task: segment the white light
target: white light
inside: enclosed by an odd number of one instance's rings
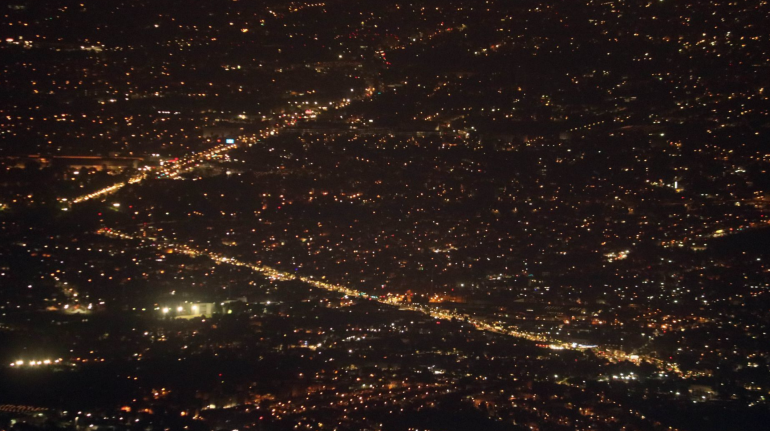
[[[169,312],[169,308],[168,307],[165,307],[162,309],[162,313],[167,314]]]

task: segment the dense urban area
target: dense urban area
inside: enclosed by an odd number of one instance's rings
[[[0,430],[132,430],[609,431],[717,431],[766,429],[770,416],[770,9],[769,1],[623,0],[321,0],[314,2],[267,0],[9,0],[0,7],[0,424]]]

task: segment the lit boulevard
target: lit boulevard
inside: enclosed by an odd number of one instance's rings
[[[126,181],[119,182],[94,192],[79,196],[68,202],[72,204],[78,204],[115,193],[127,185],[139,183],[149,178],[168,179],[173,179],[200,166],[204,162],[216,159],[239,146],[238,141],[219,145],[204,151],[193,153],[180,159],[176,159],[161,163],[160,168],[154,169],[148,167],[143,171]],[[297,122],[296,115],[291,115],[289,119],[271,128],[262,131],[257,137],[245,138],[239,138],[240,144],[254,142],[260,139],[264,139],[277,135],[287,127],[293,126]],[[334,109],[344,108],[353,102],[370,98],[375,92],[375,88],[366,88],[362,95],[355,99],[346,98],[332,105]],[[66,202],[65,198],[60,201]]]
[[[646,355],[631,354],[620,350],[603,348],[599,346],[588,346],[565,342],[546,335],[521,330],[511,325],[472,316],[436,306],[408,303],[402,303],[400,299],[392,295],[380,296],[373,295],[341,285],[324,281],[325,275],[320,280],[312,276],[300,276],[265,265],[260,265],[246,262],[211,251],[203,250],[188,246],[175,244],[159,238],[135,236],[110,228],[102,228],[97,233],[108,237],[129,240],[152,240],[158,249],[171,249],[175,252],[194,257],[204,256],[220,264],[244,267],[262,274],[273,280],[287,281],[298,280],[308,285],[334,292],[350,297],[359,297],[398,307],[404,310],[419,312],[437,319],[449,320],[456,319],[472,325],[479,330],[520,338],[535,342],[544,347],[554,350],[590,350],[612,362],[627,361],[636,363],[648,362],[654,365],[660,370],[685,378],[698,377],[701,373],[689,372],[682,372],[677,364]]]

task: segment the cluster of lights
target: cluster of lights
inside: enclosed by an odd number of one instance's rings
[[[94,192],[74,198],[71,202],[73,204],[77,204],[96,198],[113,193],[124,187],[128,184],[132,184],[137,183],[141,181],[146,178],[146,174],[142,173],[129,179],[128,181],[124,182],[117,183],[110,186]]]
[[[26,366],[30,367],[45,366],[58,364],[62,362],[61,358],[53,360],[52,359],[36,360],[29,360],[31,361],[18,360],[9,364],[12,367],[22,367]]]
[[[227,151],[231,150],[237,146],[234,142],[228,144],[220,145],[205,151],[193,154],[183,159],[165,163],[165,165],[158,172],[158,177],[166,177],[173,178],[196,167],[201,161],[208,160]],[[148,172],[142,172],[126,181],[117,183],[94,192],[74,198],[70,203],[77,204],[114,193],[129,184],[136,184],[149,178]]]

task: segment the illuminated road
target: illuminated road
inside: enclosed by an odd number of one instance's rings
[[[114,184],[104,188],[69,200],[60,197],[60,201],[73,205],[99,198],[115,193],[127,185],[139,183],[150,178],[168,179],[177,177],[196,168],[202,163],[215,159],[245,143],[255,142],[259,139],[265,139],[277,135],[285,128],[295,124],[299,118],[295,115],[291,115],[282,123],[261,132],[256,136],[239,139],[241,143],[221,144],[207,150],[190,154],[180,159],[176,159],[162,163],[160,167],[155,169],[148,168],[125,181]],[[343,108],[354,102],[369,99],[375,92],[375,88],[367,88],[360,97],[352,99],[343,99],[331,105],[333,109]]]
[[[206,257],[218,263],[248,268],[264,275],[273,280],[298,280],[312,286],[352,297],[363,298],[398,307],[404,310],[415,311],[439,319],[449,320],[456,319],[472,325],[479,330],[520,338],[539,343],[541,346],[555,350],[591,350],[598,355],[612,362],[627,361],[638,363],[643,361],[653,364],[660,370],[685,378],[700,376],[695,373],[681,371],[678,364],[661,360],[651,356],[631,354],[619,350],[603,348],[599,346],[583,346],[558,340],[545,334],[541,334],[525,331],[506,323],[477,317],[427,304],[402,303],[394,296],[376,296],[344,286],[326,281],[324,277],[300,276],[268,266],[249,263],[211,251],[203,250],[185,245],[176,244],[160,238],[135,236],[111,228],[102,228],[97,233],[108,237],[129,240],[151,240],[159,250],[171,249],[175,252],[194,257]]]

